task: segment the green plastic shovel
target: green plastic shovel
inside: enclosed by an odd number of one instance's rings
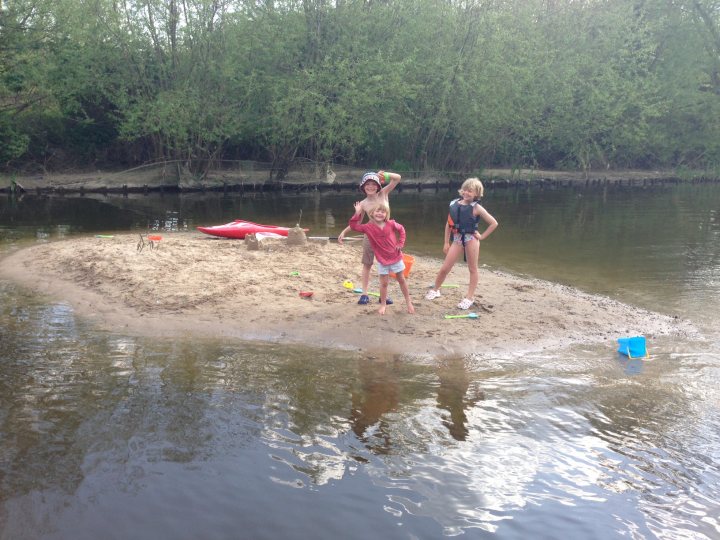
[[[458,315],[445,315],[445,319],[466,318],[476,319],[479,317],[476,313],[472,312],[470,313]]]
[[[379,297],[380,295],[380,293],[374,292],[368,292],[367,294],[371,296],[374,296]],[[353,289],[354,294],[355,293],[360,294],[362,293],[362,289],[358,288]]]

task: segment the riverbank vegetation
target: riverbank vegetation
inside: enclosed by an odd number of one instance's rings
[[[176,162],[198,176],[231,160],[269,161],[271,173],[279,178],[299,159],[327,165],[391,166],[397,170],[477,171],[490,167],[562,169],[700,169],[718,171],[720,160],[720,8],[716,0],[664,1],[526,0],[522,2],[411,0],[290,0],[11,0],[0,3],[0,167],[9,172],[132,168],[147,163]]]

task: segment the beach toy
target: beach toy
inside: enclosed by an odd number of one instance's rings
[[[338,236],[310,236],[306,238],[309,240],[324,240],[328,241],[333,240],[338,240]],[[346,236],[343,241],[348,241],[363,240],[364,236]]]
[[[373,296],[379,297],[381,295],[377,292],[369,292],[366,294]],[[362,293],[362,289],[358,288],[353,289],[354,294],[355,293],[360,294]]]
[[[618,352],[625,355],[629,358],[643,358],[648,356],[646,345],[646,340],[644,336],[635,336],[633,337],[626,337],[618,338]]]
[[[343,287],[345,287],[347,289],[354,289],[354,285],[352,281],[346,280],[345,282],[344,280]]]
[[[403,254],[403,261],[405,265],[405,269],[403,270],[403,274],[406,279],[409,275],[412,267],[415,260],[413,256],[408,254]],[[392,272],[389,272],[390,277],[397,278],[396,274]]]
[[[313,296],[314,292],[310,291],[301,291],[300,293],[299,291],[299,296],[303,298],[309,298]]]
[[[473,312],[470,313],[458,315],[445,315],[445,319],[466,318],[476,319],[480,317],[475,313]]]
[[[147,238],[151,241],[158,241],[162,240],[162,236],[158,235],[148,235]]]
[[[298,271],[297,271],[290,272],[289,276],[299,276],[299,272]]]
[[[457,284],[442,284],[441,287],[446,288],[457,288],[460,286]]]

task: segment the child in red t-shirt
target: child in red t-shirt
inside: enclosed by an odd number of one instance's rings
[[[386,309],[387,292],[390,272],[394,272],[401,290],[404,296],[408,313],[414,313],[414,307],[410,298],[408,286],[403,273],[405,267],[401,250],[405,243],[406,235],[404,227],[394,220],[389,219],[390,213],[388,205],[384,202],[378,202],[368,213],[370,221],[364,224],[360,223],[363,211],[363,206],[359,201],[354,204],[355,212],[349,222],[349,227],[353,230],[364,233],[367,237],[377,260],[380,285],[380,306],[379,313],[384,316]]]

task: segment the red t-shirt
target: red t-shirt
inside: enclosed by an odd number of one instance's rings
[[[354,214],[349,223],[350,229],[366,234],[369,240],[378,261],[385,265],[392,265],[403,259],[400,249],[404,246],[406,238],[405,228],[394,220],[389,220],[385,222],[385,226],[382,228],[371,222],[363,224],[359,222],[363,216]]]

